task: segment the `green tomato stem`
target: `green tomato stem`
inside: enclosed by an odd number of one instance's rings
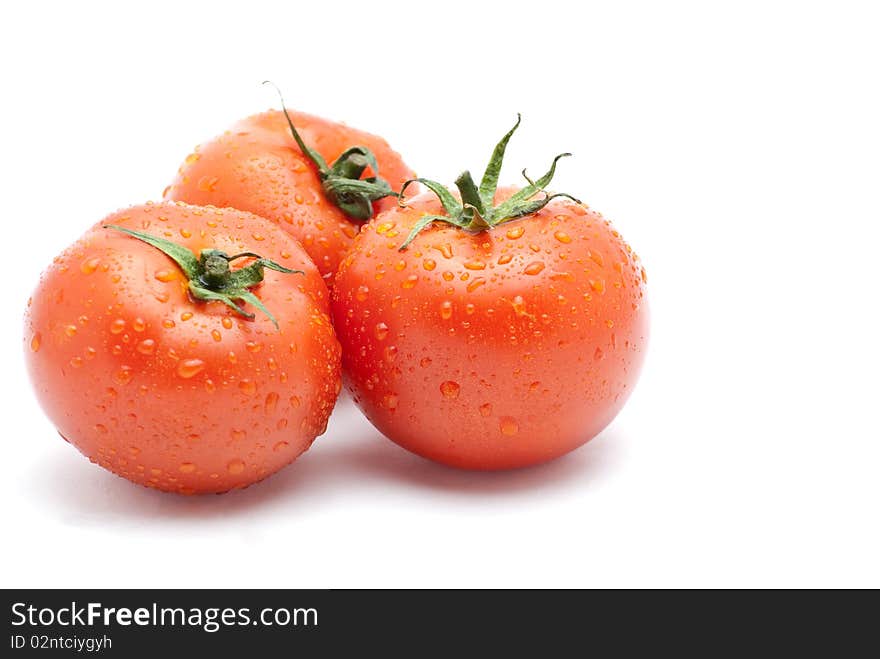
[[[580,204],[579,200],[566,193],[548,194],[545,189],[554,176],[558,159],[572,155],[565,152],[555,157],[548,172],[535,181],[529,178],[524,169],[522,173],[528,184],[498,206],[493,203],[508,142],[521,123],[521,115],[517,114],[517,122],[496,145],[478,189],[470,172],[466,170],[454,181],[459,193],[460,201],[443,185],[433,180],[420,178],[408,180],[403,184],[399,197],[400,206],[405,206],[404,191],[414,182],[422,183],[439,198],[446,215],[424,215],[415,224],[399,249],[404,251],[415,237],[434,221],[441,221],[472,233],[481,232],[508,221],[538,212],[555,198],[564,197]],[[533,198],[542,192],[544,197]]]
[[[290,117],[280,90],[270,81],[263,82],[274,87],[280,98],[282,109],[292,136],[303,154],[311,161],[317,171],[325,197],[344,212],[350,219],[361,222],[369,220],[373,214],[373,202],[388,196],[399,196],[392,189],[389,183],[380,177],[378,164],[371,150],[363,146],[353,146],[341,154],[333,164],[329,166],[320,154],[305,143]],[[369,166],[375,176],[364,179],[360,178]]]
[[[278,322],[262,303],[249,289],[263,281],[265,268],[288,274],[305,274],[300,270],[292,270],[252,252],[246,252],[230,256],[220,250],[208,249],[202,250],[198,257],[189,249],[177,243],[145,233],[114,225],[106,225],[102,228],[116,230],[151,245],[165,254],[177,263],[187,278],[189,291],[193,298],[204,301],[220,301],[242,316],[253,320],[255,316],[236,304],[235,300],[243,300],[256,307],[268,317],[278,330]],[[246,257],[256,258],[254,262],[240,269],[232,270],[229,265],[234,260]]]

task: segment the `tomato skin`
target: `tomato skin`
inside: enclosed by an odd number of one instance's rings
[[[228,491],[259,481],[294,460],[323,432],[341,385],[340,350],[329,319],[327,287],[300,245],[273,224],[245,212],[165,203],[133,207],[110,215],[61,254],[43,274],[26,311],[24,345],[28,370],[41,406],[62,435],[92,461],[138,484],[184,494]],[[187,293],[185,276],[171,259],[155,248],[120,232],[101,226],[114,224],[173,240],[196,252],[211,247],[234,254],[249,250],[306,274],[284,274],[266,269],[264,281],[252,290],[279,321],[279,330],[258,310],[251,321],[218,302],[195,302]]]
[[[424,457],[455,467],[484,470],[515,468],[547,461],[575,449],[599,433],[618,413],[635,385],[644,357],[648,333],[644,270],[630,248],[600,215],[571,202],[554,201],[538,213],[475,235],[435,221],[403,253],[397,249],[419,216],[442,212],[434,196],[427,192],[411,200],[405,209],[390,209],[365,226],[341,266],[332,294],[333,317],[342,347],[346,383],[355,400],[374,425],[394,442]],[[512,193],[509,189],[499,192],[499,200]]]
[[[164,193],[164,198],[196,204],[236,208],[254,213],[275,222],[299,240],[326,279],[330,280],[359,230],[360,223],[352,220],[325,197],[315,167],[302,153],[292,137],[283,111],[270,111],[244,119],[220,136],[200,146],[186,158],[174,180]],[[414,174],[382,138],[329,120],[299,112],[287,110],[306,144],[320,153],[330,165],[349,147],[360,145],[371,149],[377,160],[381,176],[397,191]],[[390,197],[375,202],[374,208],[379,211],[395,206],[397,199]]]

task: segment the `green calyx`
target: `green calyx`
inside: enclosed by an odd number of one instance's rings
[[[563,152],[555,157],[549,170],[534,182],[523,169],[522,174],[528,184],[496,207],[494,201],[507,144],[522,120],[519,114],[517,122],[496,145],[478,188],[469,171],[464,171],[454,182],[460,193],[460,202],[445,186],[432,180],[420,178],[405,181],[399,195],[399,205],[405,206],[404,194],[407,187],[416,182],[421,183],[437,195],[447,215],[425,215],[418,220],[399,249],[404,250],[421,231],[434,221],[442,221],[467,231],[477,233],[511,220],[536,213],[558,196],[568,198],[578,203],[582,202],[566,193],[549,194],[544,190],[553,178],[558,160],[572,154]],[[538,193],[543,193],[542,197],[533,199]]]
[[[363,146],[353,146],[341,154],[333,164],[329,165],[317,151],[306,145],[294,125],[286,108],[280,90],[270,81],[263,82],[275,87],[281,101],[282,108],[292,135],[303,154],[315,165],[326,197],[346,214],[349,218],[362,222],[369,220],[373,214],[372,202],[390,196],[397,196],[388,182],[379,177],[379,168],[375,157],[371,150]],[[369,166],[375,176],[362,179],[361,177]]]
[[[232,309],[243,317],[253,319],[255,315],[244,310],[235,300],[239,300],[249,303],[265,314],[278,329],[279,325],[275,318],[263,304],[249,289],[263,281],[265,268],[288,274],[305,274],[300,270],[293,270],[251,252],[246,252],[230,256],[220,250],[208,249],[202,250],[198,257],[185,246],[145,233],[134,231],[115,225],[105,225],[104,228],[116,230],[138,239],[160,250],[177,263],[188,279],[189,293],[196,299],[206,301],[219,301]],[[242,257],[251,257],[257,260],[238,270],[231,270],[230,262]]]

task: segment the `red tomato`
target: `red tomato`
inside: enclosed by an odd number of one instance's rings
[[[110,215],[54,260],[42,277],[30,301],[25,318],[25,349],[27,366],[40,403],[60,434],[96,463],[138,484],[179,493],[221,492],[247,486],[275,472],[301,454],[324,429],[340,387],[340,351],[328,315],[328,293],[320,275],[298,243],[272,223],[245,212],[167,203],[138,206]],[[274,262],[263,269],[252,255],[233,260],[229,281],[243,281],[244,275],[254,275],[246,288],[223,285],[203,274],[192,289],[181,266],[151,244],[104,225],[115,225],[179,244],[197,256],[219,250],[230,256],[253,251]],[[235,289],[231,300],[248,318],[222,302],[196,299]],[[269,269],[278,265],[303,271],[286,274]],[[231,262],[215,255],[219,267]]]
[[[256,214],[275,222],[300,241],[325,278],[330,280],[366,217],[353,218],[328,198],[316,167],[297,145],[283,111],[270,111],[247,118],[213,140],[201,145],[186,158],[175,179],[165,191],[164,197],[190,203],[239,208]],[[307,146],[316,150],[330,164],[349,148],[358,145],[370,149],[378,164],[379,174],[395,192],[413,174],[384,139],[339,123],[295,111],[288,111],[290,118]],[[378,211],[396,205],[396,200],[391,197],[374,202]],[[371,167],[364,174],[373,175]]]
[[[628,245],[603,217],[580,204],[547,197],[532,199],[549,181],[553,170],[520,196],[524,206],[508,212],[531,211],[519,219],[506,218],[502,204],[520,190],[509,188],[495,194],[497,170],[489,176],[480,196],[464,182],[462,188],[472,208],[480,207],[483,219],[470,219],[468,207],[443,208],[431,192],[409,200],[405,208],[389,209],[364,227],[340,268],[332,294],[332,310],[343,353],[343,366],[353,398],[373,424],[394,442],[426,458],[457,467],[487,470],[519,467],[547,461],[580,446],[600,432],[621,409],[635,385],[644,357],[648,332],[644,269]],[[404,237],[434,218],[401,252]],[[508,135],[495,156],[498,170]],[[459,203],[449,195],[449,207]]]

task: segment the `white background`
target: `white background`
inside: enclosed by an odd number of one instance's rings
[[[4,300],[2,402],[0,586],[225,587],[466,586],[880,586],[878,379],[878,282],[880,242],[880,23],[870,3],[634,3],[508,2],[243,3],[230,10],[218,3],[7,3],[0,24],[4,100],[0,106]],[[59,440],[28,388],[21,358],[21,314],[39,272],[56,253],[111,210],[158,197],[191,147],[244,116],[277,105],[263,78],[278,82],[291,106],[345,121],[385,136],[420,174],[450,181],[465,165],[478,170],[518,110],[525,115],[502,179],[513,183],[524,165],[537,172],[560,150],[577,156],[562,163],[555,188],[570,190],[612,219],[647,264],[653,335],[643,378],[626,409],[601,436],[577,452],[544,467],[490,475],[452,471],[412,456],[379,436],[347,401],[341,402],[327,434],[293,466],[242,493],[188,499],[141,489],[99,469]]]

